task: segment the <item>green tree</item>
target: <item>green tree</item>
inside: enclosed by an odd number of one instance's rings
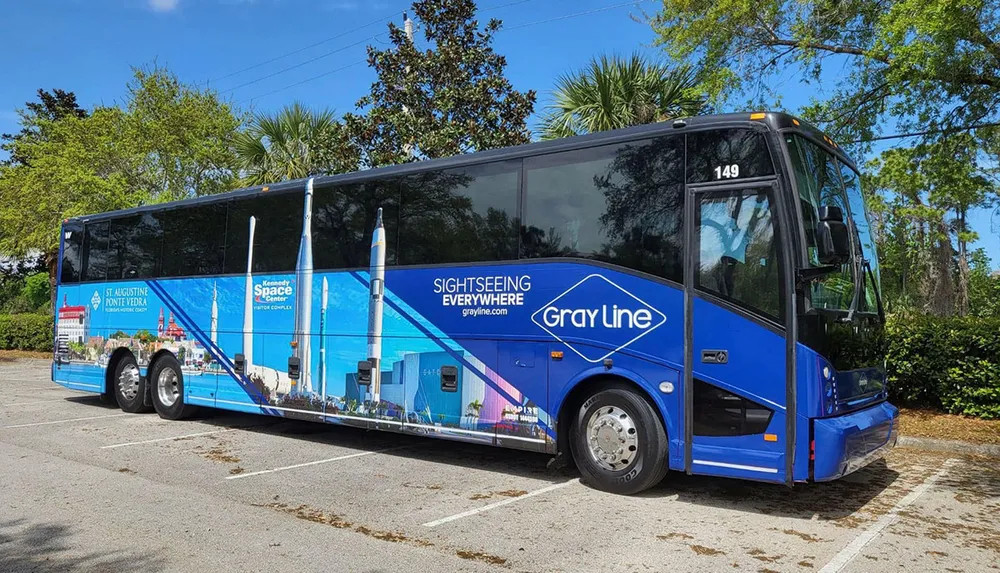
[[[351,151],[344,128],[336,119],[333,112],[329,110],[311,111],[297,102],[272,115],[259,114],[254,117],[247,128],[235,138],[235,147],[246,184],[254,185],[355,170],[357,166],[357,157]]]
[[[603,56],[593,59],[583,70],[559,78],[541,127],[542,139],[551,139],[670,120],[679,117],[696,115],[704,110],[706,101],[695,89],[696,79],[690,68],[685,65],[672,70],[668,65],[646,61],[641,55],[634,54],[628,58]]]
[[[163,69],[135,70],[123,107],[96,107],[88,116],[72,113],[61,116],[22,115],[22,126],[43,133],[45,137],[23,137],[12,140],[10,154],[23,159],[18,163],[0,166],[0,255],[19,257],[38,252],[44,253],[52,281],[55,275],[59,227],[63,218],[224,191],[232,187],[238,166],[231,146],[240,122],[227,104],[221,102],[214,92],[198,90],[180,83],[174,75]]]
[[[493,36],[501,27],[501,21],[492,18],[482,27],[476,17],[476,4],[471,0],[418,0],[411,5],[423,33],[424,50],[408,40],[404,31],[393,24],[389,24],[389,37],[392,47],[385,49],[368,47],[368,62],[378,75],[369,93],[356,103],[363,115],[349,114],[344,117],[353,142],[360,151],[363,164],[370,167],[402,163],[417,158],[436,158],[530,142],[526,119],[532,113],[536,96],[534,91],[516,91],[504,74],[507,59],[493,50]]]
[[[992,271],[989,258],[983,249],[976,249],[970,256],[971,260],[969,282],[969,304],[970,314],[982,318],[993,318],[1000,317],[1000,271]]]
[[[901,0],[840,2],[827,0],[663,0],[663,9],[651,19],[659,43],[672,57],[695,65],[702,85],[716,103],[746,98],[753,104],[775,104],[778,100],[776,87],[785,84],[779,78],[796,77],[807,84],[818,84],[822,78],[826,97],[806,109],[807,116],[843,139],[855,139],[870,135],[890,117],[899,129],[956,126],[996,117],[1000,106],[1000,48],[1000,5],[982,0]]]
[[[79,107],[74,93],[58,89],[54,89],[51,93],[43,89],[37,91],[39,102],[26,102],[24,110],[18,110],[22,128],[18,134],[0,134],[0,149],[7,151],[10,155],[9,159],[0,163],[10,165],[24,164],[27,159],[18,153],[17,142],[29,139],[39,139],[45,137],[43,129],[46,124],[67,117],[86,118],[87,111]]]
[[[959,133],[910,147],[887,150],[869,164],[875,174],[869,178],[870,187],[878,193],[868,201],[874,218],[873,224],[882,259],[884,298],[890,308],[917,308],[936,315],[965,314],[970,313],[970,286],[972,262],[969,245],[979,237],[968,224],[968,215],[971,210],[994,204],[999,190],[994,175],[995,168],[988,164],[973,136],[967,133]]]
[[[127,97],[124,108],[125,134],[131,143],[131,150],[140,158],[137,175],[140,188],[149,195],[152,202],[171,201],[190,197],[214,194],[232,189],[236,183],[238,162],[233,145],[243,121],[231,105],[222,101],[215,92],[184,84],[174,74],[163,68],[137,69],[127,88]]]

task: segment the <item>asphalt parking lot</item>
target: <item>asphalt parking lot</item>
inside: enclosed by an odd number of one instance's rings
[[[184,422],[168,422],[153,414],[125,414],[92,396],[65,390],[49,381],[48,362],[23,360],[0,363],[0,571],[504,571],[845,571],[1000,571],[1000,459],[903,449],[840,482],[787,487],[671,474],[655,489],[635,497],[612,496],[585,487],[573,470],[547,470],[547,456],[295,421],[211,411]]]

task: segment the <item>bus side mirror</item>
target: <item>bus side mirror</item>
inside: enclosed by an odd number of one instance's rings
[[[848,230],[843,218],[843,212],[839,206],[820,206],[819,211],[819,222],[817,226],[817,246],[819,262],[825,265],[841,265],[850,259],[850,244]]]

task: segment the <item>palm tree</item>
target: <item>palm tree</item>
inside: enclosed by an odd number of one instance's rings
[[[262,184],[306,177],[337,170],[335,158],[342,128],[336,119],[333,111],[326,109],[314,112],[297,102],[284,108],[275,115],[256,114],[245,131],[237,135],[235,147],[240,160],[244,183],[251,185]]]
[[[554,103],[549,106],[541,127],[543,139],[552,139],[662,121],[698,114],[706,108],[706,98],[696,92],[695,74],[686,66],[672,69],[663,64],[650,62],[636,53],[628,58],[603,56],[591,60],[590,64],[578,73],[560,76],[553,94]]]

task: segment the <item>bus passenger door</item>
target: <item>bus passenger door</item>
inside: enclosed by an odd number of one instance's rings
[[[783,283],[778,221],[773,201],[775,194],[771,182],[760,184],[724,185],[712,184],[689,187],[687,197],[687,259],[685,267],[686,318],[686,368],[684,384],[685,469],[688,473],[713,475],[779,482],[784,481],[786,348],[783,328]]]

